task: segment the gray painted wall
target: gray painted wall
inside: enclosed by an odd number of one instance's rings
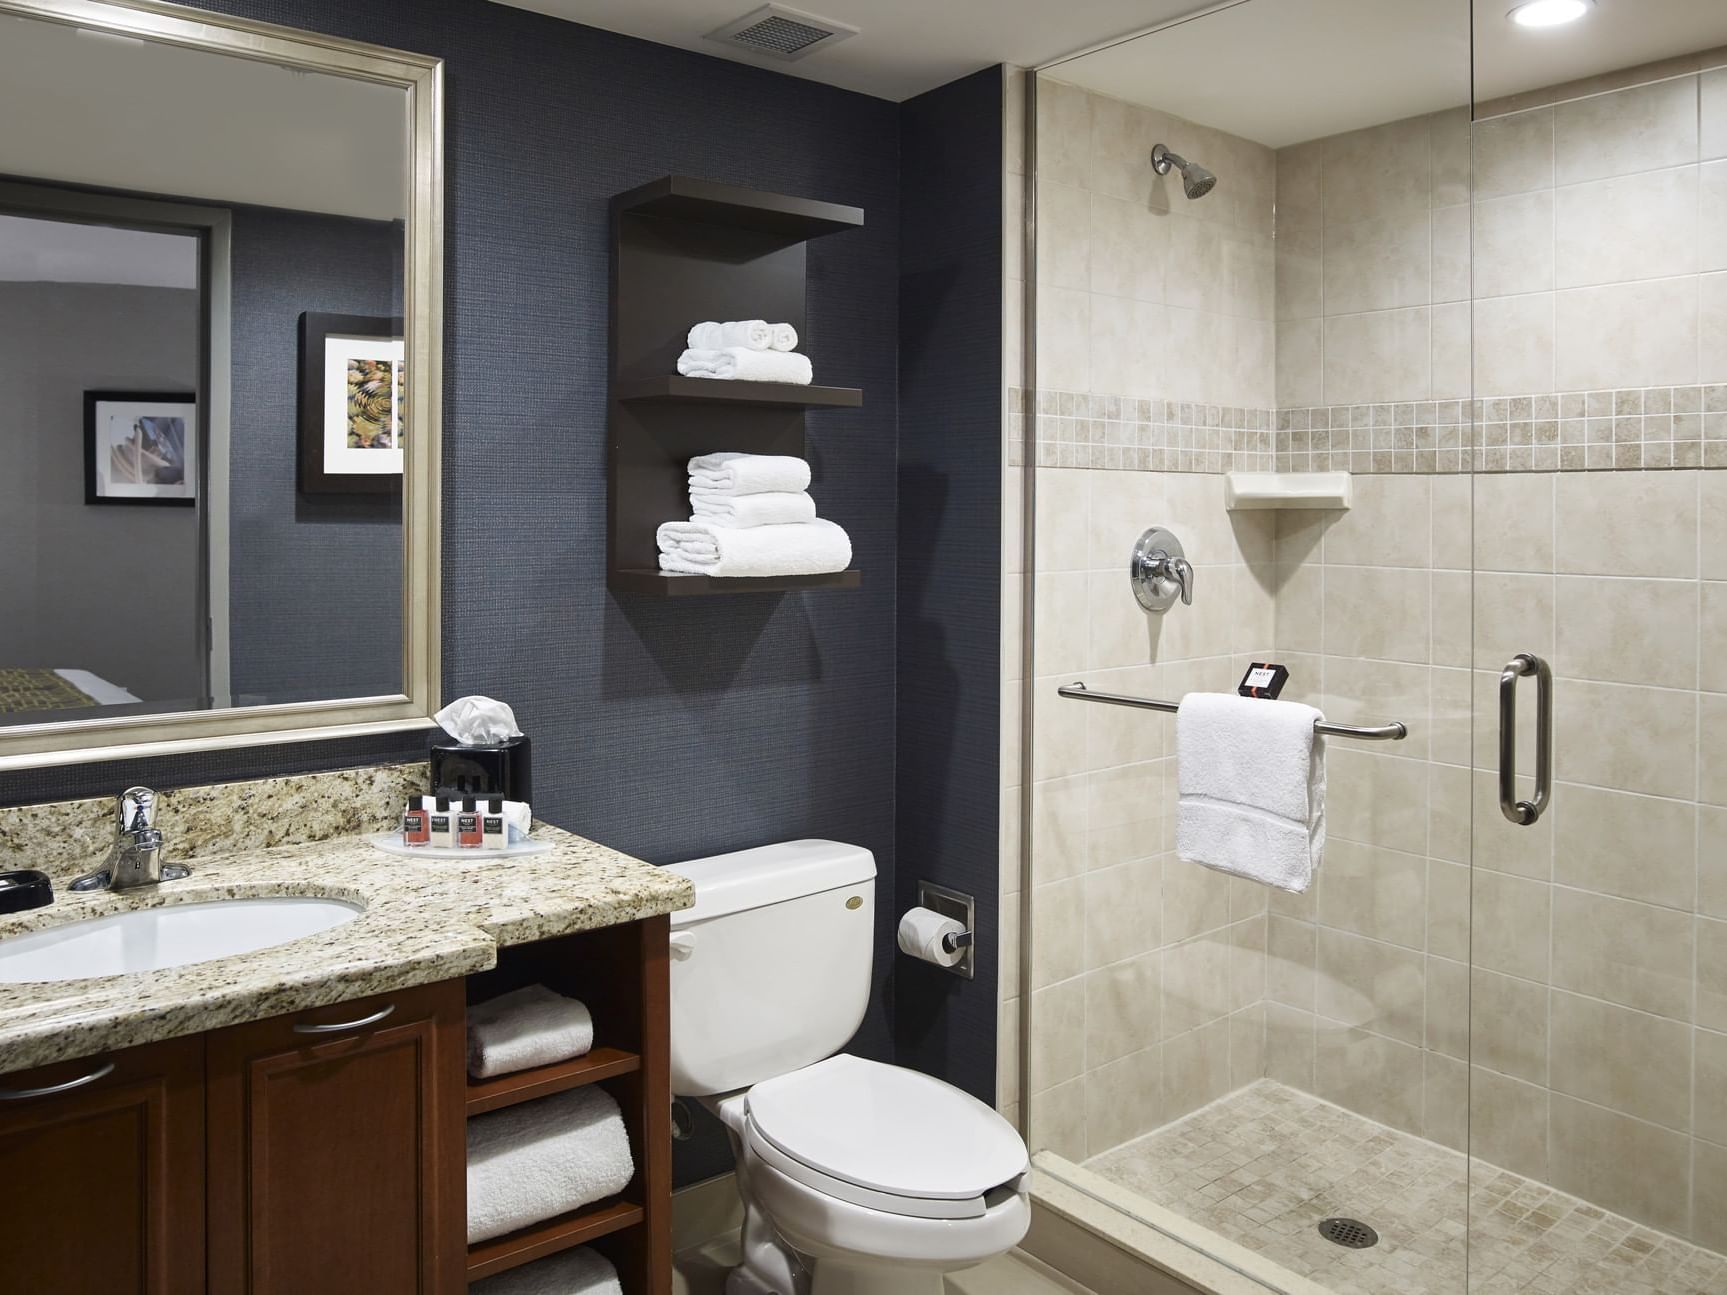
[[[198,512],[193,508],[85,504],[84,393],[89,390],[193,391],[197,386],[200,342],[198,293],[194,290],[69,283],[0,282],[0,607],[0,664],[88,669],[150,701],[190,699],[204,691],[197,620]],[[122,607],[128,610],[124,634],[114,628]]]

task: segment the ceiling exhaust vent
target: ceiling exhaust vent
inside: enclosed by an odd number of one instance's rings
[[[796,61],[858,33],[858,29],[832,20],[775,4],[768,4],[709,33],[707,38],[752,53],[785,61]]]

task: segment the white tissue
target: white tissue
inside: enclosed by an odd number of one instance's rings
[[[961,935],[965,929],[961,923],[925,907],[913,907],[904,914],[898,927],[897,940],[900,950],[908,955],[945,967],[956,966],[964,957],[964,948],[949,950],[944,945],[945,937]]]
[[[470,695],[455,700],[435,714],[434,720],[459,742],[468,745],[483,745],[501,742],[523,735],[509,705],[484,696]]]

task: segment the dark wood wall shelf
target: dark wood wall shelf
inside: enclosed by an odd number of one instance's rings
[[[857,570],[811,575],[764,577],[714,577],[699,575],[672,575],[659,570],[644,570],[613,571],[611,588],[620,591],[668,598],[709,596],[723,594],[828,590],[855,590],[862,586],[862,573]]]
[[[613,392],[617,400],[628,402],[707,402],[815,408],[856,408],[862,405],[862,389],[749,381],[696,378],[671,375],[617,384]]]
[[[609,405],[608,586],[613,592],[660,597],[691,597],[745,593],[856,589],[862,584],[859,571],[778,578],[672,577],[659,572],[656,532],[661,523],[688,518],[687,461],[694,456],[725,450],[805,457],[805,410],[860,408],[864,393],[853,388],[683,378],[675,370],[689,327],[697,321],[760,318],[791,323],[806,340],[806,242],[863,226],[865,214],[857,208],[770,193],[688,177],[671,175],[615,197],[612,202],[611,395]]]
[[[535,982],[584,1001],[592,1013],[598,1043],[585,1057],[467,1084],[466,1111],[472,1116],[588,1084],[601,1083],[620,1106],[637,1172],[621,1194],[467,1248],[466,1279],[472,1282],[580,1245],[593,1244],[615,1264],[625,1295],[670,1295],[671,1157],[669,1031],[669,919],[662,917],[501,949],[497,968],[469,977],[467,995],[471,1004]]]

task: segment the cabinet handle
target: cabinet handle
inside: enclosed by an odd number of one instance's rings
[[[297,1023],[292,1028],[294,1033],[308,1035],[321,1035],[345,1032],[362,1028],[377,1024],[392,1014],[396,1005],[391,1004],[370,1015],[354,1021],[326,1024],[315,1024]]]
[[[44,1087],[28,1089],[0,1089],[0,1101],[15,1101],[46,1097],[71,1091],[93,1083],[105,1077],[114,1071],[115,1063],[109,1062],[80,1077],[61,1083]]]

